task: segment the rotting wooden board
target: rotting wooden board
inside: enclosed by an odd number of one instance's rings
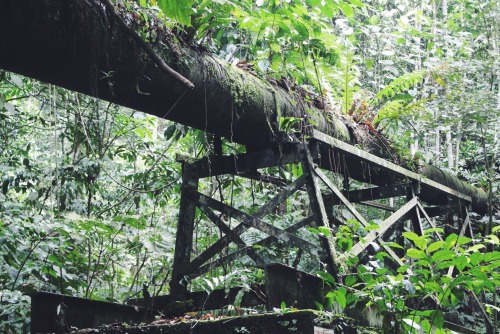
[[[336,333],[354,334],[375,333],[380,332],[373,329],[367,329],[360,327],[351,319],[344,316],[337,316],[333,317],[327,322],[321,318],[321,313],[316,311],[308,310],[303,310],[299,311],[294,311],[251,315],[236,317],[224,317],[213,320],[199,320],[195,319],[187,321],[175,323],[162,323],[159,321],[154,324],[139,326],[124,326],[118,325],[110,326],[106,326],[96,329],[88,329],[75,332],[75,334],[86,334],[90,333],[111,334],[161,334],[183,334],[187,333],[196,334],[210,334],[233,333],[258,334],[315,334],[315,327],[319,330],[321,328],[325,334],[330,333],[324,331],[329,329]]]

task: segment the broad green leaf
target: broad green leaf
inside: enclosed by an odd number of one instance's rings
[[[354,14],[354,12],[352,8],[348,3],[341,1],[338,4],[338,5],[342,11],[344,15],[348,18],[352,17]]]
[[[47,257],[47,260],[60,267],[62,266],[61,262],[59,260],[56,255],[52,254]]]
[[[279,44],[273,43],[272,44],[271,42],[270,47],[273,51],[277,53],[281,52],[281,48]]]
[[[485,241],[492,243],[494,245],[498,245],[500,244],[500,240],[496,235],[490,234],[492,235],[488,235],[485,237]]]
[[[457,247],[468,243],[472,241],[472,239],[467,237],[462,237],[464,236],[460,237],[459,237],[456,243],[456,245]]]
[[[426,282],[424,285],[426,295],[427,294],[437,292],[442,290],[442,288],[438,283],[430,281],[431,282]]]
[[[336,284],[336,281],[334,277],[330,274],[326,272],[320,271],[318,271],[317,274],[318,275],[322,278],[325,282],[333,284]]]
[[[463,271],[464,268],[468,265],[468,261],[466,256],[462,255],[462,256],[455,257],[453,261],[456,267],[459,271]]]
[[[447,250],[441,250],[434,253],[431,258],[434,263],[441,261],[453,260],[456,255],[457,254],[453,251],[449,250],[445,249]]]
[[[448,261],[443,261],[439,263],[435,266],[435,269],[438,270],[447,269],[454,265],[454,262],[450,260]]]
[[[481,254],[483,257],[484,255],[484,261],[487,262],[493,261],[500,260],[500,251],[492,251],[494,252],[482,253],[478,253]],[[475,253],[471,255],[478,254],[476,253]]]
[[[430,333],[431,331],[432,326],[431,325],[428,319],[424,319],[421,324],[423,332],[426,333]]]
[[[403,265],[397,269],[397,272],[402,273],[404,273],[410,268],[412,267],[409,265]]]
[[[485,245],[481,244],[478,244],[474,245],[465,250],[465,252],[469,253],[471,252],[475,252],[486,247]]]
[[[190,17],[193,12],[192,7],[195,0],[157,0],[158,7],[162,10],[165,15],[183,25],[187,26],[191,26],[191,21]]]
[[[440,310],[436,310],[431,313],[430,317],[432,321],[433,326],[434,326],[439,329],[443,327],[444,323],[444,313]]]
[[[428,235],[434,233],[438,233],[443,234],[445,229],[441,228],[435,227],[437,228],[432,228],[424,230],[424,235]]]
[[[409,250],[408,248],[406,255],[409,257],[419,259],[423,259],[427,257],[427,255],[424,251],[415,249],[414,248],[410,248]]]
[[[414,241],[420,238],[421,237],[416,234],[417,233],[411,232],[405,232],[404,231],[403,236],[409,240]]]
[[[318,229],[322,234],[326,236],[330,236],[331,234],[331,232],[329,228],[324,226],[319,226]]]
[[[471,266],[475,266],[479,264],[483,259],[484,258],[484,254],[479,252],[475,252],[470,255],[470,262]]]
[[[369,231],[376,230],[380,228],[380,226],[376,224],[371,224],[367,226],[366,225],[363,229],[366,231]]]
[[[427,253],[429,253],[429,254],[439,249],[444,245],[444,241],[437,241],[429,245],[427,249]]]
[[[345,279],[345,285],[349,287],[353,285],[357,282],[357,278],[354,276],[347,276]]]
[[[309,32],[307,28],[302,22],[298,21],[292,21],[292,25],[302,38],[304,40],[309,38]]]
[[[449,234],[445,240],[445,248],[450,249],[455,246],[456,242],[458,238],[458,235],[454,234]]]
[[[404,247],[394,242],[388,242],[383,244],[385,246],[387,246],[393,248],[404,249]]]
[[[346,294],[346,290],[345,288],[341,288],[336,291],[336,295],[335,298],[336,300],[343,309],[345,308],[347,304]]]

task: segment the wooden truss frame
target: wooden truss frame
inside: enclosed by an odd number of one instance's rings
[[[201,275],[212,269],[247,255],[259,266],[265,263],[255,250],[257,246],[268,246],[279,240],[312,254],[317,254],[334,278],[340,281],[337,269],[343,265],[349,257],[358,255],[365,251],[372,242],[377,241],[398,264],[403,264],[399,255],[391,248],[385,245],[383,238],[392,231],[404,229],[400,221],[411,220],[414,233],[422,234],[422,221],[426,221],[430,226],[435,227],[431,216],[441,214],[440,210],[434,210],[432,215],[428,213],[419,199],[420,186],[424,185],[428,189],[441,193],[459,208],[467,207],[471,201],[470,197],[429,179],[423,178],[418,174],[317,131],[313,131],[311,138],[304,142],[283,144],[279,147],[232,156],[216,156],[203,158],[195,161],[183,160],[183,172],[179,218],[177,230],[171,287],[171,296],[183,301],[188,292],[184,281]],[[280,192],[253,214],[249,214],[199,192],[198,185],[200,178],[230,174],[253,178],[281,186]],[[365,227],[370,225],[352,203],[359,203],[388,211],[392,214],[381,223],[377,229],[370,232],[347,252],[338,256],[334,240],[330,234],[320,235],[318,245],[306,240],[295,234],[301,228],[306,226],[331,228],[342,223],[330,213],[334,205],[343,204],[357,220]],[[348,158],[394,176],[395,183],[360,190],[349,190],[347,184],[344,190],[339,189],[316,163],[324,151],[332,152],[343,158]],[[265,222],[262,218],[273,211],[276,207],[297,191],[306,191],[312,215],[283,229]],[[215,225],[220,229],[224,236],[197,256],[192,259],[193,237],[195,214],[197,208]],[[288,184],[279,179],[259,176],[258,169],[280,166],[292,163],[301,163],[303,175]],[[251,228],[254,228],[269,235],[255,244],[245,244],[240,235]],[[374,201],[378,199],[395,197],[406,196],[407,202],[398,209]],[[231,217],[241,223],[231,229],[220,217]],[[221,255],[222,251],[232,243],[238,248],[227,255]],[[464,234],[469,220],[467,215],[462,230]]]

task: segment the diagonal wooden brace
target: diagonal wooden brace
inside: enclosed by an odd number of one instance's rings
[[[312,254],[316,254],[320,251],[319,247],[297,236],[252,216],[214,199],[200,193],[199,194],[199,203],[206,205],[229,216],[239,220],[244,224],[259,230],[269,235],[277,238],[294,246],[305,250]]]
[[[340,200],[349,210],[360,223],[365,227],[370,225],[362,216],[356,209],[342,193],[326,176],[319,168],[315,168],[314,171],[318,176],[327,186]],[[403,263],[398,255],[389,247],[385,245],[381,245],[384,249],[399,265],[403,265]]]
[[[241,247],[247,247],[247,244],[242,240],[238,234],[237,234],[228,226],[222,221],[221,217],[217,216],[209,207],[202,203],[198,203],[198,207],[205,215],[208,218],[226,235],[236,244]],[[262,265],[264,262],[260,256],[258,256],[253,248],[248,248],[247,252],[246,252],[249,257],[258,265]]]
[[[249,250],[256,246],[262,246],[267,247],[277,240],[275,237],[267,237],[253,244],[235,251],[225,256],[216,259],[198,268],[196,272],[191,275],[200,275],[212,269],[222,265],[233,261],[247,254]],[[295,232],[301,228],[310,225],[313,221],[313,216],[310,216],[297,223],[286,228],[285,231],[292,233]]]
[[[253,216],[257,218],[261,218],[271,212],[277,205],[281,203],[299,189],[303,187],[306,182],[305,177],[300,177],[282,189],[280,193],[278,194],[256,212]],[[220,239],[190,262],[188,271],[191,273],[195,271],[206,262],[212,258],[231,242],[230,238],[226,235]],[[238,235],[240,235],[250,228],[248,225],[241,223],[232,230]]]
[[[309,198],[311,208],[315,221],[317,227],[322,226],[330,229],[329,221],[318,180],[314,172],[314,164],[308,145],[300,144],[298,148],[302,166],[303,176],[307,178],[306,186]],[[327,269],[334,277],[339,282],[339,278],[337,264],[337,259],[335,242],[333,239],[332,232],[320,240],[323,249],[326,250],[326,254],[322,253],[322,259],[327,265]]]
[[[385,232],[394,224],[396,223],[412,209],[417,205],[418,199],[419,198],[415,197],[412,199],[393,214],[388,218],[378,225],[377,229],[372,231],[365,236],[362,241],[359,242],[350,249],[349,252],[343,254],[339,259],[343,261],[347,260],[351,256],[357,256],[362,252],[368,247],[370,243],[377,239],[382,237]]]

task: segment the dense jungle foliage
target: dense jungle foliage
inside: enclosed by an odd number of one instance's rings
[[[383,252],[358,268],[357,272],[345,272],[345,285],[339,287],[322,269],[317,259],[287,245],[258,249],[264,257],[321,275],[333,289],[317,307],[348,307],[358,302],[376,304],[383,314],[392,314],[404,330],[430,332],[433,325],[442,332],[444,310],[459,310],[462,323],[483,332],[487,330],[476,310],[467,309],[470,290],[480,295],[493,322],[497,321],[500,281],[499,225],[500,221],[500,31],[498,20],[500,9],[496,0],[184,0],[115,0],[116,7],[142,23],[138,31],[147,42],[154,37],[158,22],[171,29],[184,44],[201,48],[219,58],[269,80],[279,80],[312,93],[339,114],[371,126],[388,139],[407,160],[420,159],[443,169],[490,193],[490,212],[483,216],[471,213],[474,238],[450,236],[445,241],[436,241],[431,230],[422,237],[407,231],[404,236],[408,266],[393,270],[384,266]],[[180,195],[181,169],[176,154],[195,158],[212,153],[211,138],[202,132],[0,70],[0,333],[29,332],[29,292],[41,290],[117,302],[141,296],[144,283],[152,295],[168,294]],[[276,189],[260,182],[233,176],[205,178],[199,189],[238,208],[252,211],[273,196]],[[191,282],[190,289],[211,291],[223,287],[241,286],[245,289],[262,280],[263,272],[249,267],[250,258],[227,265]],[[300,234],[312,241],[317,233],[334,233],[340,250],[350,249],[354,239],[367,233],[342,206],[335,213],[348,224],[336,231],[303,230]],[[292,196],[281,210],[265,218],[280,227],[296,220],[309,210],[305,193]],[[199,212],[196,219],[194,254],[199,254],[218,239],[222,233]],[[412,310],[404,302],[411,297],[436,299],[441,308]],[[266,171],[289,181],[303,172],[296,165]],[[384,219],[385,211],[359,208],[374,223]],[[224,140],[222,149],[227,154],[243,151],[241,146]],[[252,229],[241,237],[250,244],[263,237]],[[452,278],[445,274],[452,265],[459,273]],[[282,119],[284,131],[294,120]]]

